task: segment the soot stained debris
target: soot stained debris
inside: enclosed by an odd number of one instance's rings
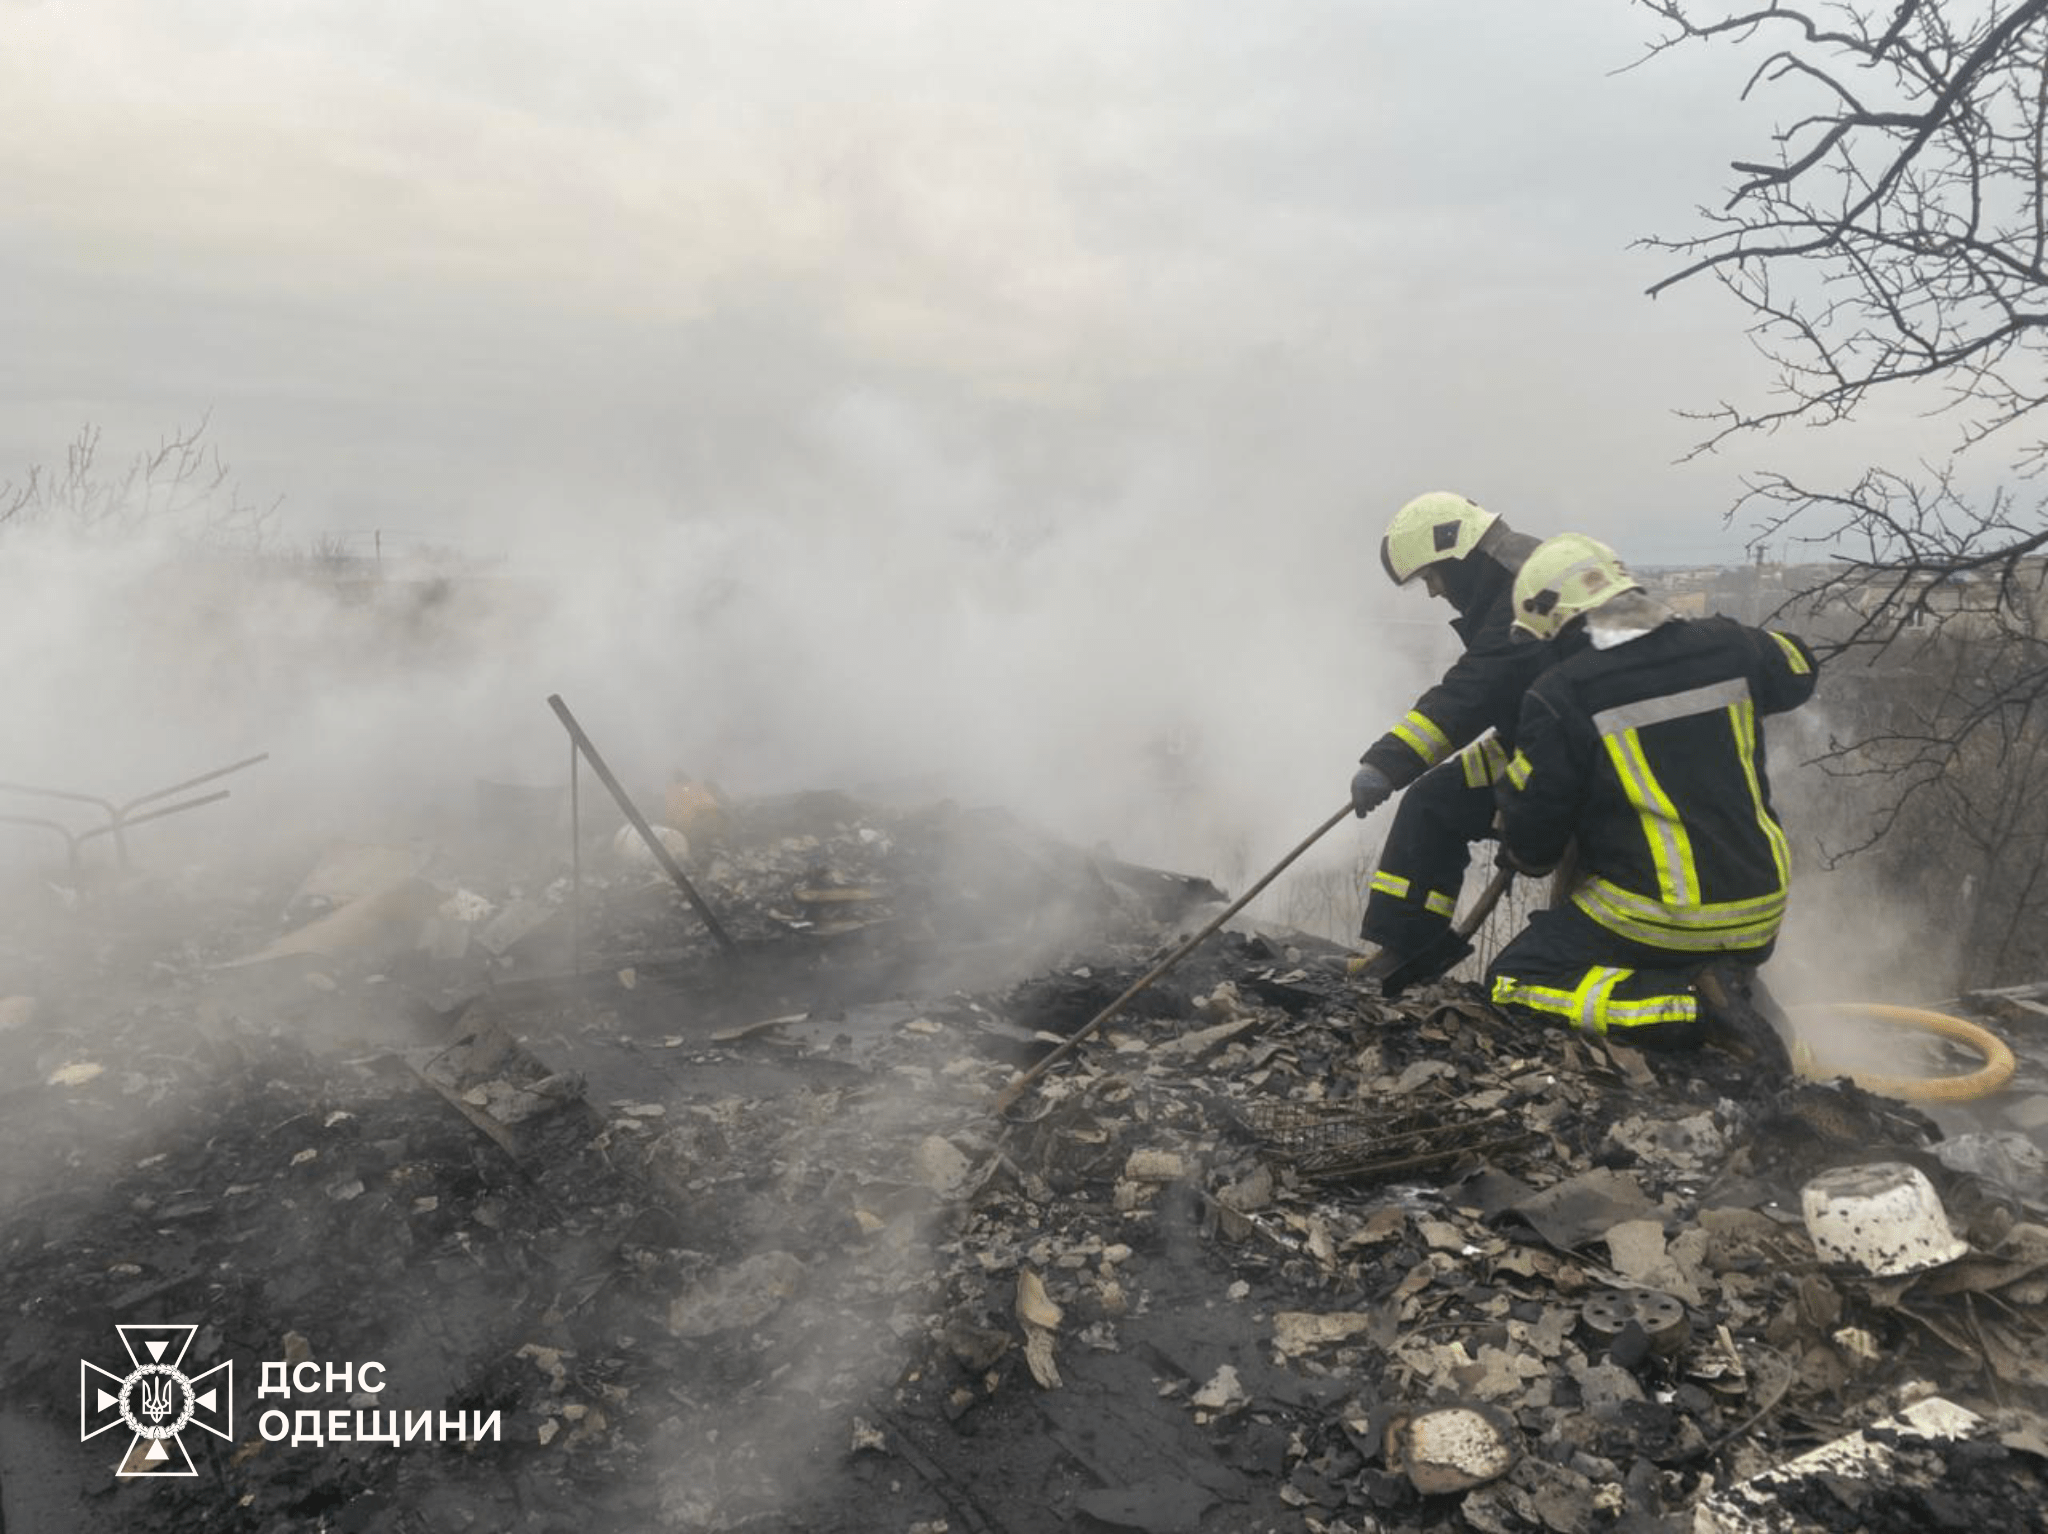
[[[1190,1531],[1901,1529],[2040,1526],[2048,1505],[2048,1221],[2039,1202],[2038,1032],[2010,992],[1993,1001],[2029,1063],[1975,1139],[1843,1082],[1759,1083],[1718,1053],[1659,1060],[1504,1018],[1455,982],[1381,1002],[1316,965],[1333,948],[1297,933],[1228,929],[1205,943],[999,1118],[995,1095],[1214,913],[1213,886],[1065,846],[997,814],[884,808],[835,793],[737,805],[699,791],[667,805],[676,851],[739,943],[721,954],[653,861],[601,836],[575,875],[530,844],[330,849],[270,883],[142,879],[23,910],[5,940],[17,996],[0,1006],[5,1220],[0,1492],[12,1528],[467,1530]],[[121,1323],[195,1326],[187,1373],[232,1361],[238,1383],[232,1439],[185,1433],[196,1476],[116,1481],[108,1440],[70,1433],[81,1359],[115,1363]],[[1970,1252],[1937,1268],[1883,1279],[1818,1259],[1801,1217],[1801,1186],[1822,1169],[1903,1160],[1933,1180]],[[357,1442],[357,1411],[496,1416],[492,1442]],[[262,1362],[335,1366],[383,1363],[381,1392],[257,1399]],[[262,1411],[346,1412],[349,1442],[267,1441]],[[1894,1452],[1844,1468],[1801,1456],[1876,1422]],[[1922,1435],[1904,1415],[1936,1398],[1969,1409],[1967,1430]]]

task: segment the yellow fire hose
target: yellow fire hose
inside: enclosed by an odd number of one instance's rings
[[[1956,1076],[1916,1078],[1884,1076],[1853,1070],[1832,1071],[1816,1060],[1811,1046],[1796,1040],[1792,1051],[1796,1066],[1804,1076],[1847,1074],[1863,1090],[1910,1101],[1965,1102],[1985,1097],[2003,1088],[2015,1072],[2016,1061],[2009,1047],[1987,1028],[1968,1020],[1920,1008],[1875,1003],[1835,1002],[1788,1006],[1788,1013],[1826,1013],[1872,1018],[1898,1027],[1915,1029],[1957,1042],[1977,1051],[1985,1063],[1973,1072]]]

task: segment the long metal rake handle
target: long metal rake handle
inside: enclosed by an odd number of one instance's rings
[[[1087,1039],[1138,994],[1169,971],[1267,887],[1281,873],[1318,840],[1354,812],[1348,802],[1279,861],[1274,867],[1210,922],[1154,966],[1066,1040],[1017,1077],[993,1100],[992,1110],[999,1115],[1005,1113],[1013,1103],[1053,1065]]]

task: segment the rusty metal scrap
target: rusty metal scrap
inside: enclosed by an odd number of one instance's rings
[[[1311,1179],[1361,1181],[1454,1164],[1469,1157],[1483,1158],[1530,1143],[1534,1136],[1503,1110],[1461,1112],[1456,1109],[1391,1111],[1263,1101],[1248,1107],[1242,1121],[1276,1159]]]
[[[678,864],[673,853],[642,814],[560,696],[551,694],[547,700],[583,759],[587,761],[652,856],[676,884],[721,948],[731,955],[738,947],[716,914]]]

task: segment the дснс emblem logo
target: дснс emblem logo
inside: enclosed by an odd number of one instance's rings
[[[134,1434],[128,1450],[115,1470],[119,1476],[197,1474],[180,1435],[194,1427],[228,1441],[232,1432],[232,1364],[226,1361],[196,1376],[188,1376],[179,1368],[198,1328],[190,1325],[137,1324],[116,1326],[131,1366],[121,1375],[81,1361],[81,1442],[121,1425]]]

